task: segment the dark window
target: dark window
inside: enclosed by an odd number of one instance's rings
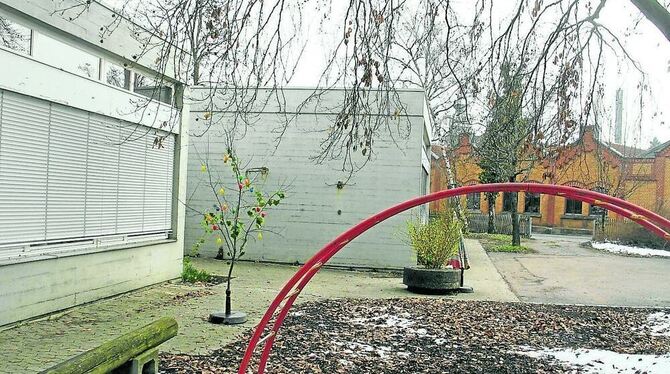
[[[480,193],[469,193],[471,194],[467,194],[466,198],[467,208],[469,210],[479,210],[481,206],[480,195]]]
[[[4,17],[0,16],[0,46],[8,48],[21,53],[30,54],[31,50],[31,35],[32,31],[28,28],[18,24]]]
[[[105,67],[105,71],[104,78],[107,83],[114,86],[122,88],[129,89],[130,87],[130,72],[129,70],[115,64],[107,62]]]
[[[149,98],[157,100],[168,104],[172,104],[172,87],[166,82],[161,82],[143,75],[135,74],[134,92]]]
[[[540,211],[540,194],[538,193],[525,193],[525,197],[524,212],[529,213],[539,213]]]
[[[512,197],[513,197],[512,193],[504,193],[503,196],[503,211],[506,212],[512,212],[516,208],[513,203],[512,201]]]
[[[568,214],[572,214],[581,215],[582,213],[582,202],[578,200],[566,199],[566,206],[565,213]]]

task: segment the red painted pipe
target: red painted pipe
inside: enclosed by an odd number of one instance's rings
[[[573,187],[531,183],[504,183],[500,184],[486,184],[467,186],[440,191],[412,199],[391,207],[368,218],[344,232],[321,249],[296,272],[279,292],[262,318],[250,341],[240,365],[238,374],[246,374],[249,365],[254,352],[263,332],[282,302],[286,299],[284,305],[279,312],[271,330],[273,334],[265,340],[265,345],[260,357],[258,373],[263,373],[277,333],[293,303],[303,288],[327,261],[350,241],[380,222],[406,210],[429,202],[455,196],[472,193],[491,192],[519,192],[523,191],[561,196],[600,206],[633,220],[656,234],[666,239],[670,239],[670,220],[648,210],[626,201],[593,191],[584,190]],[[287,297],[297,283],[297,291]]]

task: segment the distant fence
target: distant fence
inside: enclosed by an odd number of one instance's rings
[[[594,221],[593,241],[607,241],[630,245],[664,249],[670,249],[670,243],[664,239],[659,237],[636,223],[627,219],[604,218],[604,220],[599,218]]]
[[[488,221],[489,217],[485,214],[475,213],[467,215],[468,221],[468,231],[475,233],[486,233],[488,229]],[[512,233],[512,218],[510,213],[501,213],[495,215],[494,223],[495,233],[511,235]],[[530,237],[532,229],[532,217],[519,214],[520,230],[520,234],[524,237]]]

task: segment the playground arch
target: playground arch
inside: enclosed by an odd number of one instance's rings
[[[582,201],[614,212],[639,224],[660,237],[670,241],[670,220],[646,209],[621,199],[597,192],[568,186],[532,183],[494,183],[473,185],[439,191],[400,203],[378,213],[362,221],[348,229],[315,253],[289,280],[283,287],[272,302],[254,331],[239,367],[238,374],[247,374],[252,359],[257,348],[263,344],[258,363],[257,373],[261,374],[265,372],[266,365],[277,334],[294,302],[300,293],[322,266],[349,242],[379,223],[408,209],[434,201],[472,193],[493,192],[527,192],[553,195]]]

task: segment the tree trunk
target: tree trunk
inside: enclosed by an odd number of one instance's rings
[[[655,0],[630,0],[643,14],[651,22],[662,32],[668,41],[670,41],[670,12]]]
[[[487,194],[488,216],[488,222],[487,233],[491,234],[495,233],[495,199],[496,195],[494,194]]]
[[[520,246],[521,242],[520,237],[520,228],[519,215],[517,210],[518,194],[517,192],[511,192],[511,201],[512,207],[511,211],[512,229],[512,246]]]

